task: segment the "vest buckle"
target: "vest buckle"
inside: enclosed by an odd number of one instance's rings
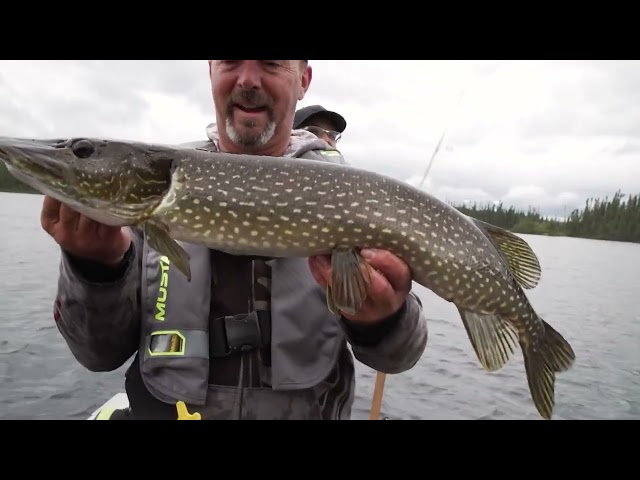
[[[241,352],[247,352],[264,346],[263,335],[257,312],[255,311],[249,313],[232,316],[218,317],[210,324],[210,356],[214,358],[223,358]]]

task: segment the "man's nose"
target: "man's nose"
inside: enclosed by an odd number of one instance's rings
[[[322,135],[322,139],[328,143],[328,144],[334,148],[336,147],[336,144],[330,135],[323,133]]]
[[[260,88],[261,86],[262,73],[259,62],[255,60],[246,60],[241,64],[238,80],[238,84],[245,89]]]

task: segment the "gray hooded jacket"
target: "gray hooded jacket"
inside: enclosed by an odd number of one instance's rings
[[[391,374],[400,373],[414,367],[427,345],[427,328],[420,301],[411,293],[389,330],[378,341],[359,342],[341,319],[337,319],[328,311],[324,292],[311,276],[305,257],[271,260],[271,366],[267,374],[269,388],[248,390],[242,387],[219,387],[208,384],[209,299],[212,286],[209,250],[201,245],[181,244],[191,256],[192,280],[189,284],[182,275],[172,269],[167,260],[148,246],[141,231],[132,229],[133,244],[126,258],[126,265],[116,273],[94,264],[90,269],[62,250],[56,307],[57,325],[75,358],[90,371],[111,371],[118,368],[137,352],[137,358],[131,368],[137,368],[146,388],[157,399],[170,405],[182,400],[193,410],[200,411],[203,418],[257,418],[286,419],[319,418],[330,389],[336,387],[328,378],[340,378],[343,391],[332,395],[336,402],[331,418],[350,418],[354,386],[352,358],[345,346],[349,343],[356,358],[373,369]],[[344,163],[342,156],[312,134],[295,130],[286,156]],[[178,354],[151,355],[151,347],[153,335],[167,335],[183,339]],[[188,143],[201,148],[217,149],[217,134],[214,124],[206,128],[209,141]]]

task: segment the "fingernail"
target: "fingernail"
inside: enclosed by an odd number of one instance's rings
[[[375,256],[376,252],[372,249],[364,249],[359,253],[366,259],[371,259]]]

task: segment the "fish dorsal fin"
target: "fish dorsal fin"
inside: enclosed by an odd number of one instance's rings
[[[469,217],[485,234],[496,247],[505,259],[511,272],[523,288],[527,289],[531,289],[538,285],[541,276],[541,269],[538,258],[526,241],[520,237],[506,230],[496,226],[471,217]]]

